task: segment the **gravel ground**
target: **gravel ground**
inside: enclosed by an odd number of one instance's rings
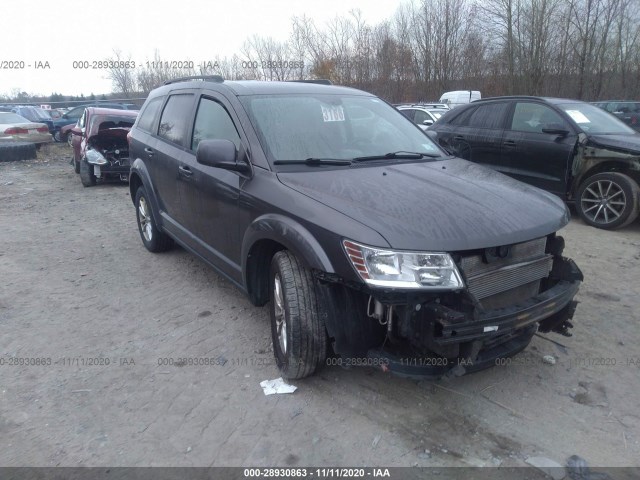
[[[38,160],[0,163],[0,466],[271,466],[276,465],[459,466],[521,466],[529,456],[545,456],[564,464],[569,455],[578,454],[594,466],[640,466],[640,348],[638,277],[640,258],[640,224],[613,233],[594,229],[575,219],[564,230],[567,255],[574,258],[585,274],[572,337],[540,336],[509,364],[464,377],[437,382],[403,380],[366,368],[328,367],[312,378],[297,382],[295,394],[264,396],[258,382],[279,377],[273,361],[267,309],[253,307],[241,293],[206,265],[180,248],[161,254],[148,254],[140,241],[127,185],[112,183],[84,189],[69,163],[67,145],[50,145],[38,153]],[[207,359],[212,365],[192,365],[183,359]],[[555,357],[554,365],[542,361],[547,354]]]

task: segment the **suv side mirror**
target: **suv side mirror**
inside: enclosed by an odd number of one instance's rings
[[[571,132],[562,125],[558,123],[545,124],[541,131],[544,133],[557,135],[564,136],[568,135]]]
[[[229,140],[225,139],[214,139],[212,140],[203,140],[199,142],[196,152],[196,161],[203,165],[244,173],[250,173],[250,166],[244,162],[238,162],[238,157],[235,144]]]
[[[427,119],[422,122],[424,126],[425,125],[428,126],[434,125],[432,124],[434,123],[432,119]]]

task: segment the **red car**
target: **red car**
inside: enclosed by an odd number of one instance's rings
[[[78,122],[71,130],[72,136],[73,160],[75,172],[79,174],[82,184],[86,187],[95,185],[98,178],[117,177],[124,181],[128,180],[130,164],[127,136],[136,119],[138,111],[121,110],[93,107],[87,107]]]

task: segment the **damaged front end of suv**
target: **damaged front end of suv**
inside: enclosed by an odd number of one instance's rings
[[[492,366],[500,359],[515,355],[527,346],[536,331],[558,333],[570,337],[571,322],[577,303],[574,298],[584,277],[573,261],[562,256],[564,245],[563,237],[552,234],[529,241],[481,249],[448,253],[402,252],[369,247],[347,240],[343,241],[344,251],[366,286],[349,283],[335,276],[318,274],[320,288],[324,293],[325,321],[335,340],[334,348],[346,359],[368,357],[366,363],[397,374],[412,377],[440,377],[448,373],[460,375]]]

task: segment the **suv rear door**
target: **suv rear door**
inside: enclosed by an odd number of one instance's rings
[[[465,109],[458,115],[450,119],[446,125],[437,129],[439,142],[459,157],[500,170],[501,154],[501,146],[509,105],[509,101],[498,101],[483,104]]]
[[[551,192],[565,198],[567,192],[568,170],[577,140],[577,135],[565,119],[550,106],[542,103],[524,100],[517,100],[515,104],[508,127],[504,132],[500,171],[517,179]],[[542,129],[551,127],[566,129],[570,134],[563,135],[544,133]]]
[[[150,172],[161,206],[168,216],[168,223],[163,220],[164,225],[180,238],[185,237],[184,228],[192,223],[192,212],[188,209],[182,208],[179,202],[178,185],[182,182],[187,182],[191,181],[189,172],[184,167],[186,159],[189,155],[189,141],[196,96],[194,90],[181,90],[168,96],[158,123],[156,147],[146,147],[145,151],[150,157],[146,163],[152,166]]]

